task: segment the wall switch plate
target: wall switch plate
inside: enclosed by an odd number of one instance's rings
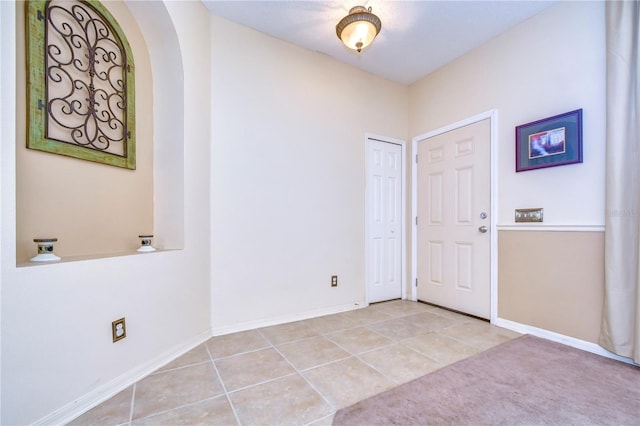
[[[113,341],[114,343],[126,337],[126,330],[125,319],[124,317],[119,319],[112,322],[112,335]]]
[[[543,208],[529,208],[525,209],[515,209],[515,222],[543,222]]]
[[[336,275],[332,275],[331,278],[331,287],[337,287],[338,283],[338,276]]]

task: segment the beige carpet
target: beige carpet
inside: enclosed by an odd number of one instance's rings
[[[546,340],[526,335],[500,345],[474,356],[338,411],[334,418],[333,425],[546,425],[640,425],[640,367],[626,364]]]

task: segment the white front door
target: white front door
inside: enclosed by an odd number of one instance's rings
[[[486,119],[418,142],[417,187],[417,261],[417,296],[420,300],[488,319],[491,313],[490,258],[490,187],[491,183],[490,172],[490,120]]]
[[[402,181],[403,177],[402,164],[402,145],[377,140],[371,138],[367,139],[366,217],[367,222],[366,263],[366,275],[369,303],[402,298],[402,251],[403,239],[402,230],[403,212]]]

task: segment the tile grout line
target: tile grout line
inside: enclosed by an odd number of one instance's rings
[[[374,366],[370,364],[358,355],[353,356],[364,364],[378,373],[383,377],[393,384],[395,386],[399,385],[401,383],[397,383],[397,381],[386,375],[386,374],[379,370]],[[379,348],[379,349],[387,347],[388,346],[386,346]],[[383,392],[387,390],[391,389],[390,387],[389,389],[385,389]]]
[[[228,391],[215,364],[215,361],[207,345],[204,345],[218,377],[227,399],[231,407],[238,424],[241,424],[234,405],[231,400],[231,394],[298,374],[314,389],[333,410],[334,416],[337,409],[302,373],[313,369],[343,361],[352,357],[358,360],[378,373],[386,379],[395,385],[401,384],[392,379],[360,357],[361,355],[380,349],[392,346],[401,342],[392,340],[375,330],[369,328],[368,326],[377,323],[397,319],[393,317],[388,319],[380,320],[369,323],[365,322],[343,330],[334,331],[324,334],[310,326],[305,324],[305,326],[320,334],[314,336],[306,337],[282,343],[284,345],[294,343],[319,337],[325,338],[338,347],[346,352],[348,356],[315,366],[304,369],[299,369],[293,365],[271,340],[258,329],[254,329],[269,345],[260,348],[243,352],[236,354],[218,358],[220,360],[272,348],[294,369],[294,372],[236,389]],[[329,337],[330,334],[351,330],[357,328],[365,328],[372,332],[392,341],[376,348],[371,349],[361,353],[352,353],[344,347]],[[426,355],[409,347],[408,349],[412,350],[425,357],[439,364],[439,362],[430,358]],[[170,371],[188,367],[193,365],[189,365],[165,371]],[[313,420],[311,423],[330,416],[332,414]],[[203,364],[208,361],[192,364],[194,365]],[[427,330],[427,332],[435,332],[432,330]],[[411,316],[409,314],[402,317]]]
[[[229,394],[231,394],[260,385],[266,384],[280,379],[286,377],[295,375],[296,373],[300,373],[308,371],[318,367],[329,365],[349,358],[353,356],[352,354],[346,351],[348,355],[345,357],[322,364],[304,369],[298,369],[292,365],[295,371],[275,378],[269,379],[263,381],[238,388],[230,391],[225,391]],[[273,345],[267,340],[267,342],[272,346],[266,346],[259,349],[249,351],[215,359],[213,361],[226,359],[234,357],[238,355],[242,355],[272,348],[282,355],[285,360],[290,364],[289,360]],[[285,344],[302,341],[306,339],[301,339],[290,342],[284,343]],[[324,337],[322,336],[312,336],[315,337]]]
[[[261,351],[262,350],[267,349],[269,348],[268,344],[267,346],[263,346],[259,348],[248,350],[243,352],[239,352],[235,354],[224,356],[217,358],[214,357],[209,353],[210,356],[212,361],[218,361],[227,359],[235,357],[240,355],[244,355]]]
[[[444,364],[438,360],[437,360],[426,354],[417,349],[412,347],[405,343],[403,342],[412,338],[406,338],[408,339],[404,339],[398,343],[404,347],[415,352],[420,355],[437,364],[441,367],[437,368],[439,369],[444,367],[449,364]]]
[[[238,392],[250,389],[255,387],[273,382],[284,378],[296,375],[297,371],[294,371],[281,376],[275,378],[269,379],[249,385],[236,389],[227,392],[231,395]]]
[[[403,344],[402,342],[411,338],[412,337],[405,338],[395,341],[386,336],[374,329],[370,328],[370,326],[382,322],[382,321],[375,321],[370,323],[361,325],[368,330],[378,334],[388,339],[392,340],[390,343],[359,353],[352,355],[356,358],[380,374],[388,380],[396,385],[404,384],[404,382],[399,383],[362,358],[361,355],[367,354],[377,350],[386,348],[398,344],[402,345],[406,348],[432,361],[440,366],[440,368],[444,367],[445,365],[421,352]],[[413,315],[417,315],[423,313],[423,312],[416,312],[408,314],[395,316],[389,319],[392,320],[406,318]],[[332,342],[343,349],[349,351],[338,343],[327,337]],[[444,318],[451,319],[446,317],[437,314],[437,313],[427,310],[425,311]],[[426,329],[424,335],[435,331]],[[389,320],[383,320],[384,322]]]
[[[352,354],[352,356],[377,372],[396,386],[405,383],[403,382],[398,383],[398,382],[384,373],[361,357],[363,355],[377,350],[386,348],[398,344],[402,344],[402,341],[409,339],[409,338],[402,339],[395,341],[386,336],[374,329],[371,329],[370,326],[381,322],[391,320],[403,318],[422,313],[423,312],[415,312],[417,313],[408,314],[390,318],[390,319],[363,324],[359,325],[370,331],[390,340],[392,341],[383,345],[360,353]],[[405,345],[403,346],[432,361],[439,365],[441,369],[444,365],[438,361],[431,358],[419,351]],[[342,349],[349,353],[352,353],[337,342],[333,340],[328,336],[323,336]],[[425,329],[427,334],[434,331]],[[438,314],[433,313],[434,315]]]
[[[475,323],[475,321],[462,321],[462,322],[448,326],[438,330],[438,334],[445,337],[449,338],[462,344],[478,350],[482,352],[491,348],[491,347],[487,348],[483,348],[478,345],[465,340],[459,337],[449,335],[444,333],[439,332],[452,328],[457,325]],[[509,337],[508,340],[512,340]],[[476,320],[479,321],[481,320]]]
[[[307,380],[303,373],[321,367],[340,362],[352,357],[360,361],[384,377],[384,378],[397,385],[396,381],[366,361],[360,356],[368,353],[398,344],[402,344],[403,341],[409,339],[410,337],[395,341],[389,338],[376,330],[369,328],[369,326],[382,322],[406,317],[421,313],[417,312],[375,321],[369,323],[365,322],[346,329],[323,333],[309,325],[305,324],[305,326],[320,334],[314,336],[306,337],[285,342],[280,345],[286,345],[319,337],[325,338],[338,347],[346,352],[348,356],[315,366],[303,369],[299,369],[293,365],[271,340],[263,333],[258,328],[254,330],[261,335],[269,345],[253,350],[219,358],[223,359],[271,348],[281,355],[285,360],[295,371],[276,378],[270,379],[226,392],[230,394],[291,376],[297,373],[317,392],[327,401],[330,407],[335,408],[315,386]],[[378,347],[359,353],[353,353],[329,337],[332,334],[354,329],[356,328],[364,328],[389,340],[390,342]],[[447,366],[423,353],[403,344],[404,347],[426,358],[443,367]],[[438,330],[426,329],[424,334],[437,333]],[[456,324],[452,324],[442,329],[448,328]],[[459,340],[449,336],[442,335],[457,340]],[[473,346],[466,344],[468,346],[479,349]],[[451,319],[448,316],[442,318]]]
[[[321,330],[319,326],[314,326],[310,324],[306,324],[307,326],[311,328],[315,331],[320,335],[328,334],[329,333],[334,332],[338,332],[348,330],[357,327],[357,324],[354,324],[352,320],[351,320],[347,318],[345,319],[351,324],[349,324],[344,328],[339,329],[337,330],[333,330],[329,332],[325,332]],[[308,322],[311,320],[319,318],[324,318],[322,317],[317,317],[307,320],[303,320],[303,322]],[[333,314],[336,315],[338,314]]]
[[[304,374],[308,371],[347,360],[352,357],[375,371],[394,385],[400,385],[361,357],[366,354],[398,344],[427,358],[444,367],[452,363],[442,364],[421,351],[404,343],[415,336],[407,337],[396,341],[373,329],[377,324],[409,317],[423,313],[428,313],[449,320],[456,320],[458,316],[443,315],[436,309],[408,313],[384,309],[380,309],[378,313],[383,314],[389,318],[364,321],[359,322],[345,315],[343,319],[348,323],[345,328],[333,330],[329,326],[336,323],[325,324],[324,328],[321,322],[314,327],[305,320],[299,321],[302,326],[318,335],[282,342],[278,346],[265,336],[261,329],[254,329],[264,340],[265,346],[255,349],[219,358],[220,360],[271,348],[278,353],[293,370],[291,373],[278,377],[230,391],[224,383],[208,345],[203,345],[215,371],[222,388],[222,393],[217,396],[186,404],[167,410],[162,410],[151,415],[135,420],[136,421],[152,417],[205,401],[216,399],[224,395],[239,425],[241,424],[237,411],[231,400],[231,395],[239,391],[298,374],[328,405],[333,410],[332,414],[313,420],[309,424],[329,418],[337,412],[337,408],[310,382]],[[314,338],[323,338],[345,351],[345,356],[325,363],[302,369],[297,368],[284,354],[278,347],[309,340]],[[390,340],[381,346],[358,353],[353,353],[332,339],[331,335],[339,333],[353,331],[360,327]],[[481,337],[482,342],[473,344],[463,336],[455,336],[444,333],[457,326],[462,326],[466,323],[472,324],[477,321],[471,318],[466,321],[461,321],[436,329],[424,328],[425,334],[433,333],[481,352],[489,348],[480,347],[485,340],[493,346],[500,343],[495,340],[511,340],[513,337],[499,333],[495,336],[491,329],[469,337]],[[119,426],[132,426],[136,409],[137,383],[133,383],[131,395],[128,420]],[[203,364],[208,361],[204,361],[151,373],[150,375],[164,373]],[[278,340],[280,335],[276,334],[273,339]],[[332,330],[323,333],[322,328]],[[338,328],[345,326],[341,322]],[[489,323],[490,328],[496,327]]]
[[[411,339],[411,337],[400,340],[395,343],[417,354],[438,365],[438,368],[428,373],[434,372],[443,368],[451,364],[452,363],[443,363],[431,357],[426,354],[403,343],[406,340]],[[361,360],[368,365],[375,369],[377,369],[374,366],[368,363],[364,360]],[[407,383],[407,381],[403,381],[396,384],[401,385]],[[370,351],[364,352],[361,355],[374,351],[375,349]],[[381,372],[381,374],[385,374]],[[410,379],[410,381],[414,379]]]
[[[174,372],[179,370],[184,369],[195,366],[204,364],[209,362],[211,361],[207,360],[205,361],[195,362],[191,364],[179,366],[174,368],[166,369],[160,369],[153,372],[148,375],[149,376],[157,375],[166,373],[170,372]]]
[[[448,363],[444,364],[441,362],[425,354],[420,351],[409,346],[404,343],[403,342],[417,336],[413,336],[394,341],[390,344],[378,347],[358,354],[357,357],[363,362],[384,376],[388,378],[387,376],[372,365],[360,357],[360,356],[374,351],[380,349],[392,346],[393,344],[397,344],[401,345],[410,350],[432,361],[440,366],[438,369],[440,369],[452,363]],[[449,328],[457,324],[452,324],[448,326],[438,330],[428,329],[425,328],[425,334],[435,333],[445,337],[449,337],[443,334],[439,333],[440,330]],[[464,342],[460,341],[457,339],[451,337],[450,338],[457,340],[462,343],[475,349],[476,347]],[[410,314],[405,316],[410,316],[415,314]],[[443,316],[443,318],[449,319],[453,318],[448,318]],[[432,312],[434,315],[438,314]],[[369,330],[376,332],[376,330]]]
[[[306,368],[297,370],[301,373],[307,372],[317,368],[328,366],[345,360],[349,358],[353,357],[353,354],[347,352],[347,356],[345,356],[341,358],[335,359],[331,361]]]
[[[235,418],[238,425],[242,425],[234,405],[227,390],[227,388],[223,380],[215,363],[215,361],[208,347],[208,345],[204,344],[204,348],[205,348],[210,359],[210,361],[215,371],[222,388],[226,399],[231,408]]]
[[[311,368],[304,370],[299,370],[277,347],[273,343],[269,342],[273,348],[295,371],[310,387],[315,391],[329,406],[333,411],[335,413],[337,409],[333,405],[322,392],[316,388],[314,384],[309,381],[302,372],[304,371],[311,370]],[[292,343],[291,341],[286,343]],[[338,361],[332,361],[337,363]],[[313,337],[318,337],[317,335]],[[303,338],[299,340],[304,340]],[[316,366],[312,368],[319,367]],[[320,420],[317,419],[313,421]],[[344,359],[346,358],[341,358]],[[327,363],[330,364],[332,363]]]
[[[450,339],[465,346],[467,346],[471,348],[476,349],[482,352],[482,351],[487,350],[482,348],[481,348],[470,343],[460,338],[443,333],[439,332],[442,330],[447,330],[445,329],[453,327],[451,326],[450,326],[437,331],[439,335]]]
[[[209,357],[209,361],[203,361],[154,373],[153,374],[165,373],[211,362],[223,389],[223,393],[229,404],[239,425],[241,425],[236,409],[231,400],[230,395],[234,393],[288,377],[296,375],[300,376],[326,403],[333,410],[331,414],[314,420],[308,424],[315,422],[333,415],[337,412],[337,408],[326,398],[324,394],[317,389],[302,373],[308,371],[324,366],[340,362],[353,357],[357,359],[377,372],[387,379],[395,384],[396,382],[358,356],[379,349],[394,345],[399,342],[392,341],[380,347],[374,348],[360,354],[354,354],[342,346],[338,343],[323,335],[314,336],[283,343],[284,344],[292,343],[319,337],[327,338],[327,340],[344,350],[348,356],[315,366],[304,369],[299,369],[289,361],[287,357],[265,336],[259,330],[255,330],[265,339],[269,345],[255,350],[248,351],[234,355],[218,358],[221,359],[230,358],[238,355],[256,352],[262,350],[272,348],[294,369],[294,372],[275,378],[267,380],[229,391],[223,381],[215,363],[207,344],[203,345]],[[162,410],[137,420],[154,417],[163,414],[185,407],[197,404],[203,401],[217,398],[223,395],[218,395],[213,397],[198,401],[186,404],[166,410]],[[136,384],[134,386],[128,424],[130,426],[133,420]],[[356,327],[366,327],[366,325],[360,325]],[[370,331],[380,334],[374,330]]]
[[[159,411],[151,413],[147,416],[134,420],[136,421],[152,419],[161,415],[165,414],[182,409],[186,407],[194,406],[199,404],[203,402],[223,397],[225,395],[222,394],[187,403],[171,408],[167,409],[163,409]]]
[[[294,370],[296,374],[302,378],[320,397],[328,405],[331,410],[331,413],[307,423],[304,425],[309,425],[320,420],[334,416],[338,410],[316,386],[307,379],[303,372],[318,367],[318,365],[307,369],[299,370],[263,333],[257,330],[259,334],[269,342],[273,348]],[[319,331],[310,326],[307,326],[319,335],[302,339],[294,340],[283,344],[287,344],[317,337],[323,337]],[[332,361],[322,365],[327,365],[349,358],[349,357],[334,361]]]
[[[313,424],[322,420],[327,419],[327,420],[333,417],[334,417],[337,412],[337,410],[334,410],[334,412],[325,416],[321,417],[303,425],[304,426],[308,426],[313,425]]]
[[[302,373],[316,368],[342,361],[351,357],[357,359],[367,366],[377,372],[396,386],[405,383],[395,380],[384,373],[361,357],[363,355],[398,344],[433,362],[439,366],[435,371],[445,367],[453,363],[443,363],[418,350],[407,345],[403,342],[414,337],[408,337],[395,341],[386,336],[369,326],[382,322],[397,319],[404,318],[422,313],[423,312],[416,312],[414,313],[397,316],[388,319],[375,321],[368,323],[362,323],[350,328],[331,332],[320,335],[349,354],[349,356],[323,364],[305,369],[299,370],[294,366],[298,372]],[[391,342],[375,348],[359,353],[352,353],[346,348],[331,338],[330,335],[336,333],[353,329],[354,328],[364,328],[381,336],[391,340]],[[439,329],[432,329],[424,328],[425,334],[435,333],[451,339],[471,348],[482,351],[486,350],[461,339],[441,333],[440,331],[445,330],[460,324],[474,321],[464,321],[451,324]],[[440,315],[427,309],[427,312],[445,319],[457,321],[457,319],[449,316]],[[286,344],[304,340],[311,338],[305,338],[289,342],[283,343]]]
[[[379,393],[385,392],[393,388],[402,384],[396,380],[388,376],[366,361],[358,356],[357,359],[365,365],[373,370],[379,374],[391,383],[392,386],[381,391]],[[369,396],[364,399],[366,399],[374,395],[369,395]]]
[[[292,367],[297,374],[325,401],[332,411],[333,412],[325,417],[327,417],[336,413],[337,409],[327,398],[324,394],[317,389],[315,385],[310,382],[302,373],[302,371],[297,368],[271,341],[258,330],[258,333],[264,338],[271,344],[273,349]],[[313,420],[313,422],[317,421],[324,417],[320,417],[322,418]],[[299,340],[304,340],[303,338]]]
[[[226,389],[222,381],[206,344],[202,344],[209,357],[209,361],[196,362],[194,363],[166,370],[153,372],[149,376],[171,372],[211,363],[215,371],[223,389],[223,394],[218,395],[187,403],[171,408],[158,411],[137,419],[133,419],[135,398],[135,394],[137,383],[133,385],[134,388],[132,394],[132,401],[129,418],[128,426],[131,426],[134,420],[139,421],[139,420],[150,419],[174,411],[187,407],[196,405],[200,403],[222,397],[224,395],[226,398]],[[232,409],[233,411],[233,406],[231,404]]]
[[[346,351],[346,352],[351,354],[351,357],[355,358],[383,376],[386,379],[395,384],[396,381],[392,379],[383,373],[360,357],[360,355],[372,352],[373,351],[384,348],[389,347],[397,343],[393,341],[384,345],[371,349],[361,353],[354,354],[338,343],[330,339],[329,340],[337,346]],[[385,337],[387,336],[382,336]]]

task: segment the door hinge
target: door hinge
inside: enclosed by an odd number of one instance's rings
[[[416,154],[415,157],[415,162],[417,165],[418,161],[418,154]]]
[[[415,224],[417,227],[418,223],[418,216],[416,216],[415,219]]]
[[[418,278],[416,278],[415,281],[415,287],[418,287]]]

